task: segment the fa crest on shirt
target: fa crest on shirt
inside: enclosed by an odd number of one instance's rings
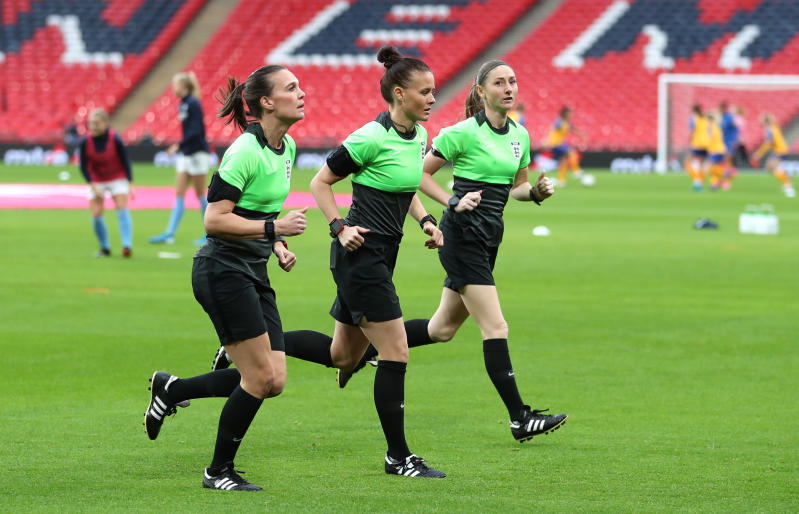
[[[289,158],[285,161],[286,171],[286,177],[288,181],[290,181],[292,168],[292,162]]]
[[[426,148],[426,141],[422,141],[420,142],[421,146],[421,158],[424,159]]]
[[[517,159],[521,157],[521,153],[520,142],[516,141],[512,141],[510,144],[513,152],[514,158],[518,158]]]

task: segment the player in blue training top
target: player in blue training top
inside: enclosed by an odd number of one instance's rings
[[[172,83],[174,94],[180,99],[179,112],[182,128],[182,140],[170,146],[166,151],[170,156],[178,153],[176,165],[176,200],[165,232],[149,238],[150,243],[172,243],[184,212],[185,194],[191,182],[201,206],[201,214],[204,215],[207,206],[206,193],[206,177],[209,167],[210,154],[205,132],[202,108],[199,99],[199,85],[193,72],[175,74]],[[203,236],[194,242],[198,245],[203,245],[207,239]]]
[[[94,231],[100,244],[96,257],[110,257],[110,243],[103,215],[105,194],[110,195],[115,203],[122,243],[122,256],[131,257],[133,224],[127,202],[134,197],[131,165],[124,145],[118,134],[109,127],[109,118],[105,109],[95,109],[90,113],[88,121],[90,134],[80,143],[80,171],[90,187],[89,192],[90,207]]]
[[[726,154],[724,158],[724,177],[721,183],[721,189],[728,190],[731,186],[731,182],[737,175],[737,170],[735,164],[735,158],[736,154],[740,154],[742,147],[740,140],[740,119],[735,112],[736,108],[730,108],[726,102],[722,102],[719,106],[721,117],[720,125],[724,144],[726,149]],[[744,162],[747,161],[744,154]]]

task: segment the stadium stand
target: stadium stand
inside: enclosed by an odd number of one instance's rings
[[[799,55],[799,2],[769,0],[564,0],[554,13],[503,57],[516,69],[532,144],[540,143],[562,104],[574,106],[574,123],[589,133],[589,150],[648,151],[656,146],[657,79],[660,73],[795,74]],[[198,74],[209,139],[214,145],[226,145],[236,134],[214,117],[218,106],[213,94],[230,74],[242,79],[265,61],[285,63],[297,74],[308,95],[308,119],[292,129],[299,146],[329,148],[384,107],[376,84],[382,71],[373,54],[382,43],[396,44],[405,54],[420,56],[432,66],[440,87],[484,51],[538,0],[296,0],[246,0],[239,3],[186,68]],[[3,0],[0,4],[0,141],[53,143],[61,140],[66,126],[98,105],[112,111],[171,46],[206,0]],[[799,96],[793,91],[771,91],[761,94],[695,88],[706,108],[715,107],[722,99],[745,108],[747,127],[743,135],[748,147],[757,144],[762,136],[757,120],[760,111],[773,111],[782,126],[799,118]],[[164,77],[163,92],[123,134],[128,143],[150,136],[157,145],[179,140],[180,126],[168,77]],[[437,105],[427,129],[432,135],[460,118],[465,88],[445,105]],[[688,124],[674,119],[675,140],[683,139]],[[675,114],[692,102],[690,95],[680,95]],[[41,102],[49,96],[59,101]],[[799,140],[791,148],[799,151]]]
[[[796,74],[799,55],[799,3],[774,1],[652,0],[623,1],[615,0],[567,0],[536,30],[504,57],[516,70],[520,84],[520,101],[525,103],[528,128],[534,145],[542,140],[561,106],[567,104],[574,106],[573,123],[589,132],[589,149],[619,151],[652,150],[656,145],[657,81],[660,72],[696,73]],[[774,111],[782,125],[799,115],[799,96],[794,92],[768,92],[764,94],[712,92],[704,108],[715,108],[722,99],[742,106],[746,112],[747,126],[743,139],[750,147],[763,138],[756,117],[764,110]],[[428,127],[432,133],[458,119],[466,92],[465,88],[454,100],[435,112]],[[687,127],[687,119],[674,127]]]
[[[425,60],[435,72],[439,85],[447,80],[472,59],[536,0],[447,0],[417,1],[407,4],[391,0],[355,0],[350,2],[326,0],[287,0],[269,8],[269,16],[263,17],[264,2],[242,1],[188,67],[196,73],[204,93],[202,98],[209,140],[216,144],[227,144],[235,135],[235,131],[214,118],[218,105],[211,93],[223,85],[228,74],[243,80],[254,69],[265,62],[286,64],[295,72],[308,96],[308,119],[291,130],[299,146],[328,147],[337,144],[354,128],[374,117],[384,105],[377,86],[382,71],[375,58],[375,51],[381,44],[394,44],[408,55],[415,55]],[[173,141],[179,137],[179,122],[175,116],[177,100],[165,82],[165,91],[125,133],[126,140],[134,141],[148,132],[156,142]],[[250,21],[259,18],[257,26]]]
[[[79,121],[95,106],[112,110],[146,73],[186,26],[205,0],[83,0],[79,2],[62,0],[3,0],[0,6],[2,17],[0,44],[0,141],[35,142],[49,143],[62,141],[65,127],[78,117]]]

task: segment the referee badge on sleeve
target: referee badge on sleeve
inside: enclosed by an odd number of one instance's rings
[[[510,143],[512,148],[514,158],[520,158],[521,156],[520,142],[516,141],[513,141]]]
[[[288,181],[290,181],[292,168],[292,162],[289,158],[285,161],[286,169],[286,177]]]

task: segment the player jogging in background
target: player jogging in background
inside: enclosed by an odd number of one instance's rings
[[[766,156],[765,168],[770,172],[781,182],[783,191],[786,196],[791,198],[796,196],[796,192],[787,174],[782,168],[782,162],[785,156],[788,152],[788,148],[780,128],[777,124],[773,113],[764,113],[760,118],[765,130],[765,137],[763,143],[752,155],[751,163],[753,167],[758,167],[760,158]]]
[[[522,102],[518,102],[514,108],[508,113],[508,117],[514,121],[519,125],[526,127],[525,107]]]
[[[569,134],[573,132],[579,136],[585,144],[587,140],[585,133],[571,124],[572,110],[570,106],[563,106],[560,111],[558,118],[553,122],[546,139],[545,144],[551,151],[553,159],[558,163],[558,172],[557,187],[565,187],[567,176],[567,170],[571,170],[574,177],[580,179],[583,173],[580,167],[578,151],[572,147],[568,141]]]
[[[180,142],[172,145],[167,149],[167,154],[171,156],[177,153],[176,170],[176,192],[175,203],[165,232],[149,238],[149,243],[173,243],[185,209],[185,194],[191,182],[201,207],[201,214],[204,215],[207,204],[206,195],[206,176],[209,168],[210,152],[205,133],[203,113],[199,99],[199,85],[193,72],[175,74],[172,83],[174,93],[180,100],[178,112],[182,128],[182,138]],[[193,242],[197,245],[205,244],[205,235]]]
[[[731,186],[731,182],[738,174],[735,163],[735,158],[736,152],[740,152],[740,120],[726,102],[722,102],[719,107],[721,118],[720,124],[724,143],[726,150],[724,161],[724,177],[721,183],[721,189],[728,190]]]
[[[92,219],[93,228],[100,245],[96,257],[110,257],[110,242],[104,218],[104,201],[106,193],[111,196],[115,205],[122,244],[122,256],[131,257],[133,223],[128,205],[129,199],[134,199],[134,192],[131,184],[133,179],[131,165],[126,149],[120,137],[114,130],[109,128],[109,117],[105,109],[94,109],[88,116],[89,133],[80,145],[80,171],[89,185],[89,202]]]
[[[718,190],[722,185],[724,179],[725,167],[725,157],[727,153],[727,149],[724,143],[719,113],[708,113],[706,117],[707,119],[709,133],[708,154],[710,181],[710,189],[714,191]]]
[[[697,104],[692,107],[692,113],[689,122],[690,134],[690,143],[691,149],[690,154],[686,157],[684,165],[692,180],[692,187],[694,191],[699,192],[703,190],[705,177],[705,161],[708,155],[709,135],[707,120],[702,113],[701,106]]]
[[[466,120],[445,128],[433,140],[433,148],[426,156],[420,189],[431,198],[447,207],[441,222],[445,245],[439,249],[439,257],[446,274],[439,307],[430,320],[416,320],[407,330],[409,348],[451,340],[468,317],[472,316],[480,328],[485,368],[508,412],[512,436],[520,443],[558,428],[568,419],[566,414],[550,415],[524,404],[518,391],[508,349],[508,326],[503,316],[493,275],[493,270],[504,231],[503,212],[509,198],[539,204],[554,192],[553,184],[542,173],[535,185],[528,183],[528,167],[530,163],[530,144],[527,130],[509,118],[508,113],[516,99],[518,88],[514,70],[503,61],[491,60],[481,66],[465,106]],[[439,185],[432,176],[448,161],[453,163],[454,183],[452,196]],[[362,368],[365,362],[377,355],[376,348],[370,347],[354,371]],[[352,373],[339,372],[339,385],[343,387]]]
[[[164,371],[156,371],[151,378],[151,395],[144,422],[149,439],[157,439],[165,417],[175,413],[175,407],[191,399],[217,396],[229,398],[221,412],[213,458],[204,472],[202,487],[221,490],[260,491],[261,487],[252,484],[239,475],[233,463],[239,446],[264,399],[278,396],[285,386],[286,370],[282,324],[267,271],[267,260],[274,253],[282,270],[290,271],[297,260],[288,249],[282,236],[298,236],[306,229],[305,209],[293,211],[277,219],[289,191],[291,171],[295,155],[295,143],[286,131],[304,116],[304,95],[295,76],[283,66],[269,65],[255,70],[243,84],[230,77],[219,116],[235,123],[243,132],[227,150],[209,188],[209,207],[204,219],[209,241],[195,255],[192,271],[192,286],[195,297],[211,319],[221,343],[237,367],[183,379]],[[248,117],[256,119],[255,123],[248,123]]]

